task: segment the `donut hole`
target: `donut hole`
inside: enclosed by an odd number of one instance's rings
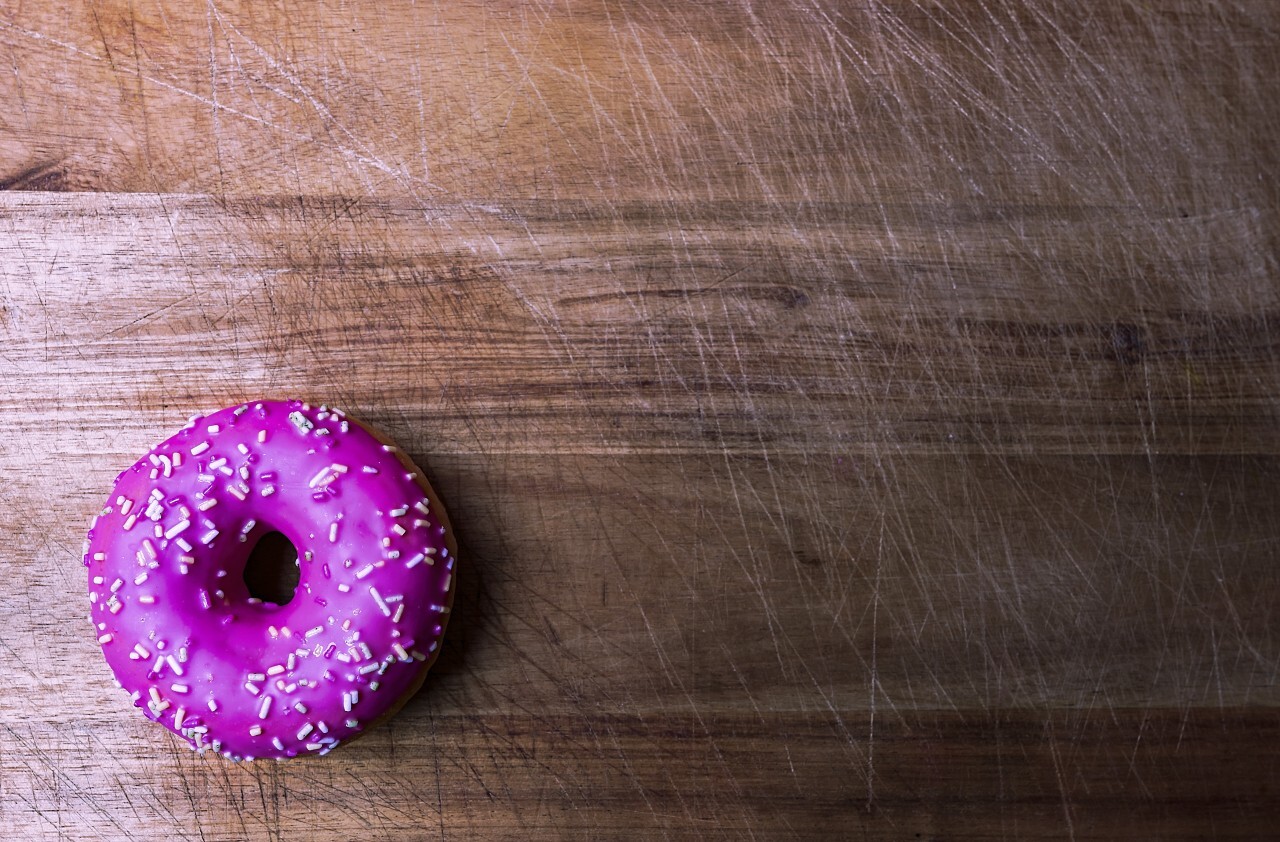
[[[243,578],[251,597],[278,605],[286,605],[294,597],[300,578],[297,549],[287,537],[278,531],[270,531],[261,536],[251,551],[244,568]]]

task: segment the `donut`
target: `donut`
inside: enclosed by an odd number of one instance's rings
[[[326,753],[391,716],[419,689],[438,651],[452,602],[456,547],[442,506],[420,470],[388,440],[336,409],[296,401],[262,401],[237,405],[193,420],[119,475],[103,509],[93,518],[84,547],[91,617],[98,643],[117,682],[148,719],[161,723],[201,753],[209,749],[235,761]],[[297,549],[297,584],[291,598],[273,602],[253,594],[244,570],[260,539],[278,532]]]

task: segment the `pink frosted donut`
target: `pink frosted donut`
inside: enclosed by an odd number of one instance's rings
[[[419,688],[438,649],[451,603],[455,549],[444,511],[422,475],[390,445],[339,411],[295,401],[263,401],[236,406],[196,419],[119,475],[109,499],[89,530],[85,551],[92,619],[102,650],[119,683],[146,716],[178,734],[199,751],[210,748],[235,760],[324,753],[394,712]],[[245,565],[258,538],[275,530],[298,549],[299,582],[293,597],[281,605],[253,598],[244,578]]]

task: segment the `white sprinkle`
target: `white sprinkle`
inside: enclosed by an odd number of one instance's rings
[[[217,529],[211,529],[200,538],[201,544],[210,545],[214,539],[218,536],[219,532]]]
[[[367,474],[377,474],[378,470],[372,466],[366,465],[362,467],[362,471]]]
[[[249,734],[256,737],[262,734],[263,728],[259,725],[255,724],[249,728]]]
[[[258,714],[260,720],[265,720],[268,716],[272,700],[273,697],[269,696],[264,696],[260,705]]]
[[[137,654],[139,658],[150,658],[150,652],[140,643],[136,643],[132,651]]]
[[[330,467],[325,467],[315,474],[309,481],[308,485],[310,488],[314,488],[321,483],[321,480],[325,478],[330,474]]]
[[[197,477],[198,481],[207,483],[211,483],[215,481],[216,477],[212,474],[200,473]]]
[[[239,487],[232,485],[228,485],[226,489],[228,493],[242,501],[246,499],[246,495]]]
[[[391,445],[383,445],[382,449],[386,452],[396,452],[397,448]]]
[[[249,454],[249,448],[243,443],[238,443],[237,448],[239,452],[246,455]]]
[[[260,493],[263,498],[269,496],[275,492],[275,488],[270,486],[264,487]]]
[[[356,579],[362,579],[369,575],[373,571],[374,567],[372,564],[369,564],[356,573]]]
[[[179,452],[174,452],[172,456],[172,465],[176,468],[181,466],[182,462],[182,454],[179,450]]]
[[[404,602],[398,605],[396,610],[393,616],[393,623],[399,623],[403,615],[405,608]]]
[[[170,685],[172,691],[181,694],[186,694],[190,692],[188,685],[175,683]]]
[[[266,680],[266,675],[263,673],[249,673],[247,677],[251,681],[261,682]]]
[[[217,498],[209,498],[197,505],[197,509],[202,512],[207,511],[219,504]]]
[[[386,616],[390,616],[391,612],[389,608],[378,592],[376,588],[371,586],[368,590],[371,595],[382,612]]]
[[[252,695],[259,695],[260,691],[259,687],[251,682],[246,682],[244,685],[245,689],[249,691]]]
[[[141,585],[148,579],[148,575],[145,571],[141,573],[133,580],[135,585]]]
[[[182,520],[163,533],[166,539],[171,540],[191,526],[190,520]]]
[[[109,599],[107,603],[109,610],[112,614],[117,614],[122,610],[123,605],[116,596],[112,595]]]
[[[269,676],[277,675],[283,673],[286,669],[281,665],[277,665],[269,667],[266,674]]]
[[[338,522],[334,522],[330,524],[329,535],[329,539],[331,543],[336,543],[338,531]]]
[[[124,522],[123,527],[124,531],[130,531],[137,521],[137,513],[128,516]]]
[[[305,715],[308,711],[307,707],[300,701],[294,703],[293,708],[298,712]]]
[[[314,428],[314,424],[299,411],[295,410],[289,414],[288,418],[298,431],[305,434]]]
[[[120,578],[115,579],[110,588],[111,592],[114,593],[118,591],[124,584],[124,580]]]
[[[170,655],[166,655],[165,658],[166,663],[175,674],[179,676],[183,675],[184,671],[180,663]]]
[[[323,632],[323,626],[317,626],[306,632],[305,637],[307,640]]]
[[[208,699],[208,709],[212,712],[216,712],[218,709],[217,701],[212,698]]]
[[[228,466],[225,464],[217,468],[219,472],[228,477],[234,476],[234,471]]]
[[[212,470],[217,469],[225,465],[228,461],[226,457],[219,457],[208,462],[208,469]]]
[[[242,480],[246,480],[247,481],[250,477],[250,471],[247,465],[243,465],[239,467],[238,472]]]
[[[426,500],[421,500],[415,503],[415,508],[424,514],[429,514],[429,509]]]
[[[175,542],[184,553],[189,553],[193,550],[193,546],[182,537],[178,537]]]
[[[390,516],[395,517],[401,517],[407,514],[409,510],[407,506],[403,506],[398,508],[394,509],[389,512]]]
[[[412,660],[408,653],[399,642],[392,642],[392,648],[399,660],[404,661]]]
[[[208,591],[202,588],[199,591],[199,596],[202,607],[206,610],[210,609],[211,605]]]
[[[92,557],[94,561],[100,562],[105,560],[106,557],[104,552],[95,552]]]
[[[163,476],[167,478],[171,476],[172,472],[172,462],[166,455],[160,455],[159,458],[162,464],[163,470]]]
[[[421,519],[413,519],[413,526],[416,528],[425,528],[430,526],[430,521],[425,520]]]
[[[174,721],[174,728],[179,731],[181,731],[184,718],[185,718],[185,708],[180,706],[179,706],[175,714]]]
[[[358,727],[358,721],[353,718],[346,718],[345,723],[346,727],[354,729]]]
[[[302,740],[313,730],[313,726],[309,723],[306,723],[297,733],[297,739]]]
[[[152,595],[142,595],[138,597],[139,603],[146,604],[155,604],[156,600],[156,597]]]
[[[111,633],[106,633],[98,637],[98,642],[104,645],[109,643],[113,641],[114,637]]]
[[[350,586],[344,583],[338,583],[337,589],[339,592],[346,593],[350,592]]]
[[[144,539],[142,543],[143,549],[149,559],[153,560],[159,558],[156,550],[150,539]]]
[[[256,526],[256,520],[251,518],[246,521],[246,522],[242,528],[239,539],[242,543],[246,540],[247,536]]]
[[[339,474],[343,474],[348,473],[349,469],[347,465],[335,463],[330,466],[330,469]]]
[[[279,737],[273,737],[272,742],[273,746],[279,751],[284,751],[284,746]]]
[[[392,529],[396,533],[401,536],[406,535],[407,531],[404,527],[399,524],[393,524]]]
[[[372,662],[363,665],[357,670],[361,674],[367,674],[377,670],[381,667],[379,662]]]
[[[123,501],[120,505],[120,515],[128,515],[134,504],[131,499],[123,498]]]
[[[423,553],[419,553],[406,563],[406,569],[411,569],[425,560],[429,565],[433,565],[433,561]]]
[[[219,425],[214,424],[207,427],[207,431],[211,434],[217,434],[221,429]]]

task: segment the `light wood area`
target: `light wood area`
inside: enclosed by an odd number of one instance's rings
[[[1280,6],[1269,2],[960,2],[114,3],[0,6],[0,688],[0,838],[231,840],[666,838],[1259,838],[1280,822],[1280,96]],[[392,435],[430,475],[460,536],[457,604],[441,655],[424,688],[391,723],[324,758],[238,764],[193,753],[139,715],[112,682],[90,628],[80,541],[118,472],[194,414],[264,395],[336,404]]]

